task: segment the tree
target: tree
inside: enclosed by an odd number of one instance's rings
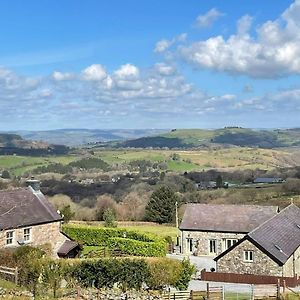
[[[179,199],[177,195],[167,186],[162,186],[152,193],[150,200],[147,206],[146,205],[145,220],[150,221],[157,222],[161,224],[164,223],[171,223],[175,216],[175,206]]]
[[[103,214],[103,218],[105,223],[105,227],[117,227],[117,225],[115,221],[115,214],[113,210],[109,208],[105,210]]]
[[[216,187],[218,188],[222,188],[223,186],[223,180],[221,175],[218,175],[216,179]]]
[[[6,170],[5,169],[2,173],[2,178],[5,179],[10,179],[11,178],[10,173]]]
[[[76,213],[72,212],[71,207],[70,205],[65,205],[60,211],[60,212],[63,217],[65,223],[67,223],[76,215],[74,214]]]

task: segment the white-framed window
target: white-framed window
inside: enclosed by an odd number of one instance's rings
[[[238,242],[238,239],[225,239],[224,242],[224,250],[226,250],[230,248],[232,246]]]
[[[12,245],[14,241],[14,231],[7,231],[6,234],[6,245]]]
[[[24,242],[29,242],[31,239],[31,228],[25,228],[23,232],[23,236]]]
[[[209,253],[212,254],[216,254],[217,250],[216,252],[217,248],[217,241],[216,239],[213,239],[209,240]]]
[[[247,262],[253,262],[253,256],[254,258],[253,251],[251,250],[245,250],[244,253],[244,261]]]

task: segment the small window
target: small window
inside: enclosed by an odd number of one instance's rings
[[[225,239],[224,242],[224,250],[227,250],[228,249],[238,242],[238,239]]]
[[[10,245],[13,244],[14,235],[14,231],[9,231],[7,232],[6,233],[6,245]]]
[[[26,242],[27,242],[31,240],[31,228],[25,228],[24,231],[24,235],[23,235],[25,243]]]
[[[244,251],[244,261],[247,262],[253,262],[253,251],[249,250],[245,250],[247,251]]]
[[[215,240],[210,240],[209,243],[209,252],[212,254],[216,254],[216,247],[217,249],[216,244],[217,241],[214,239]]]

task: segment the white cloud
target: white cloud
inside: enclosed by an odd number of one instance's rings
[[[172,41],[165,39],[158,41],[155,46],[154,52],[159,53],[165,52],[173,43]]]
[[[157,63],[156,65],[155,63],[155,68],[160,75],[162,75],[167,76],[172,75],[176,73],[176,68],[174,66],[168,65],[165,63]]]
[[[212,26],[214,22],[222,16],[225,15],[216,9],[217,8],[212,8],[212,9],[207,12],[207,13],[203,15],[199,15],[196,20],[196,25],[201,28],[210,27]]]
[[[134,79],[139,77],[139,69],[135,66],[131,64],[126,64],[124,65],[123,65],[117,70],[114,73],[116,76],[117,77],[121,79]]]
[[[98,64],[93,64],[82,71],[84,79],[90,81],[101,81],[107,77],[107,74],[105,69],[102,65]]]
[[[68,72],[64,73],[58,71],[54,71],[52,75],[52,78],[57,81],[60,81],[69,80],[73,79],[74,75],[74,74]]]
[[[242,74],[258,78],[273,78],[295,74],[300,74],[300,0],[296,0],[277,20],[272,21],[268,21],[257,27],[255,36],[251,36],[249,30],[252,22],[252,18],[248,16],[242,17],[238,22],[238,26],[237,33],[232,35],[227,39],[222,36],[218,36],[212,37],[206,40],[195,42],[187,46],[183,46],[179,47],[179,53],[186,61],[199,68],[206,68],[226,72],[233,74]]]
[[[185,42],[187,38],[187,33],[184,33],[180,34],[171,40],[165,39],[163,39],[157,42],[155,46],[154,51],[156,53],[163,53],[165,52],[172,46],[176,43],[180,42],[181,43]]]

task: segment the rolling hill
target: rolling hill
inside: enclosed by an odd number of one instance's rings
[[[55,145],[40,141],[35,141],[27,140],[23,139],[20,135],[14,134],[8,134],[0,133],[0,155],[10,155],[14,154],[19,155],[27,155],[31,156],[60,154],[64,154],[68,153],[69,149],[68,147],[61,145]]]
[[[142,137],[160,134],[169,130],[153,129],[98,129],[56,129],[58,130],[36,131],[21,131],[11,132],[17,134],[25,139],[36,140],[40,140],[49,143],[54,144],[58,144],[70,146],[76,146],[84,144],[95,143],[101,143],[111,141],[124,141],[128,139],[134,139]]]
[[[116,143],[115,147],[143,148],[147,148],[151,147],[156,148],[162,148],[166,147],[171,148],[184,148],[207,147],[214,145],[229,146],[254,147],[267,149],[283,147],[293,147],[300,146],[300,128],[290,129],[262,130],[256,130],[232,127],[225,128],[213,130],[193,129],[174,129],[170,132],[155,136],[139,138]]]

